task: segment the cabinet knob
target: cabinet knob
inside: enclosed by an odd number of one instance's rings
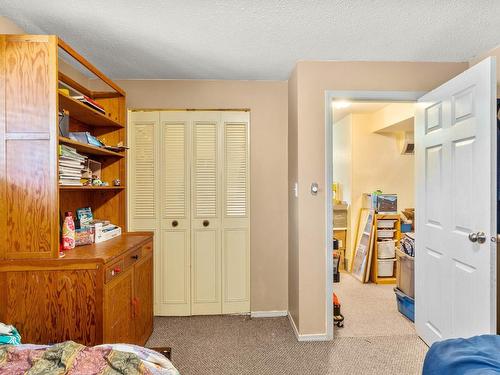
[[[178,225],[178,221],[177,220],[173,220],[171,224],[172,224],[172,227],[177,227]]]
[[[208,227],[210,223],[208,220],[204,220],[203,222],[203,226],[206,227]]]
[[[139,255],[132,255],[131,258],[135,260],[139,259]]]

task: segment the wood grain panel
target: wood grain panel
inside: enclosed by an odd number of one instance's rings
[[[42,344],[61,342],[69,339],[87,345],[94,345],[98,340],[98,328],[99,312],[95,310],[102,300],[102,296],[97,281],[97,270],[75,270],[69,271],[8,272],[4,274],[6,290],[8,297],[5,315],[0,319],[6,323],[15,325],[22,334],[23,342],[29,343]]]
[[[8,178],[5,200],[6,229],[9,234],[6,239],[6,253],[8,258],[32,257],[51,257],[53,243],[51,235],[58,223],[53,221],[55,205],[53,194],[54,184],[51,168],[47,159],[47,155],[50,151],[50,141],[22,140],[11,140],[6,142],[6,174]]]
[[[4,229],[0,241],[0,258],[43,258],[58,257],[58,224],[57,201],[58,197],[56,147],[57,143],[56,124],[57,113],[56,80],[57,67],[56,46],[56,38],[49,36],[21,36],[9,35],[3,37],[2,48],[2,98],[5,110],[0,133],[0,192],[3,198],[0,202],[0,227]]]
[[[122,273],[120,277],[113,280],[105,286],[104,293],[105,302],[104,305],[104,343],[129,343],[134,342],[134,324],[132,306],[133,292],[133,267]]]
[[[135,340],[142,345],[144,345],[151,334],[153,329],[153,258],[151,253],[135,264],[134,271],[134,291],[137,302],[135,314]]]
[[[49,51],[50,45],[46,43],[15,41],[7,40],[5,54],[7,64],[5,85],[6,93],[6,132],[49,132],[53,115],[50,101],[48,99],[51,94],[49,67]]]
[[[3,110],[0,110],[0,197],[6,197],[7,178],[5,164],[6,166],[5,155],[5,130],[6,126],[5,122],[6,118],[5,109],[5,89],[6,63],[5,59],[6,35],[0,35],[0,108]],[[7,246],[1,245],[1,243],[5,243],[7,237],[6,228],[6,220],[5,215],[7,210],[5,199],[0,199],[0,261],[6,257]],[[2,301],[0,300],[0,314],[2,307]],[[2,294],[0,294],[0,299],[1,299]]]

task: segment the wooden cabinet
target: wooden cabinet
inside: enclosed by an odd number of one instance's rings
[[[127,178],[126,174],[127,154],[89,145],[60,135],[58,112],[65,112],[68,116],[70,132],[88,132],[113,146],[126,142],[126,107],[125,92],[57,36],[31,35],[0,35],[0,129],[0,321],[17,326],[25,343],[46,344],[70,340],[89,345],[120,342],[129,342],[143,345],[151,334],[153,325],[152,304],[153,250],[151,233],[127,233],[126,216]],[[121,227],[123,235],[110,241],[75,248],[59,258],[60,216],[82,207],[91,207],[95,218],[107,220]],[[101,180],[108,182],[110,186],[59,186],[58,153],[61,144],[73,147],[81,154],[101,163]],[[82,85],[79,70],[66,62],[69,57],[107,86],[105,91],[93,91]],[[103,106],[101,113],[72,97],[81,93]],[[113,186],[113,180],[121,180],[120,186]],[[66,59],[58,59],[62,49]]]
[[[135,299],[133,304],[135,324],[135,339],[139,341],[147,341],[151,333],[151,328],[153,325],[153,273],[151,272],[153,265],[153,259],[151,254],[148,254],[144,259],[138,262],[134,267],[134,297]]]
[[[0,262],[0,321],[17,326],[25,343],[47,344],[71,340],[87,345],[124,342],[144,345],[153,331],[153,283],[153,237],[151,233],[127,233],[104,243],[79,247],[68,253],[64,258],[44,261],[15,260]]]
[[[133,310],[134,286],[134,276],[133,267],[122,273],[120,276],[112,280],[105,286],[104,299],[104,342],[120,342],[129,343],[134,341],[134,326],[133,322],[134,318]]]
[[[109,267],[114,274],[105,286],[104,293],[105,302],[104,309],[104,342],[120,342],[145,343],[151,334],[153,325],[153,270],[152,241],[124,255],[124,260]],[[120,268],[120,264],[124,264],[124,270]]]

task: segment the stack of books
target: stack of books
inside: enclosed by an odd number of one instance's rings
[[[88,96],[82,95],[79,96],[73,96],[72,98],[79,101],[92,108],[103,114],[106,114],[104,107]]]
[[[84,167],[87,157],[78,153],[75,149],[66,145],[59,145],[59,184],[63,186],[83,186],[82,177],[82,171]]]

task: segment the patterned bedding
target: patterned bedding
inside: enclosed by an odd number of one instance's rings
[[[87,347],[70,341],[50,346],[40,345],[6,345],[0,346],[0,375],[8,374],[13,375],[17,374],[38,375],[92,375],[116,375],[120,374],[135,375],[180,375],[168,359],[159,353],[143,347],[126,344],[109,344],[92,347]]]

